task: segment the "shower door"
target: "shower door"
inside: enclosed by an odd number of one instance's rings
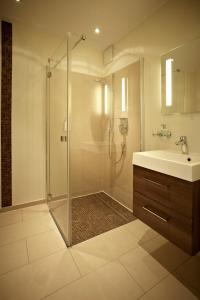
[[[49,208],[52,216],[66,243],[69,247],[71,244],[71,206],[69,178],[69,142],[70,137],[69,133],[70,121],[70,34],[68,34],[66,39],[64,39],[49,60],[49,64],[47,68],[47,198]]]

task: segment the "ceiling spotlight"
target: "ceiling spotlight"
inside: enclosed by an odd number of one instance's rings
[[[15,0],[15,2],[19,3],[20,2],[22,1],[20,0]]]
[[[96,27],[94,31],[95,33],[96,34],[100,34],[100,30],[97,26],[97,29]]]

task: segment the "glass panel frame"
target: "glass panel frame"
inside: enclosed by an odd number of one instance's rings
[[[60,231],[67,246],[71,246],[72,241],[71,210],[70,183],[69,149],[70,141],[71,104],[71,84],[70,80],[71,68],[71,36],[69,32],[64,40],[64,52],[61,45],[61,54],[58,55],[58,59],[55,59],[56,55],[60,50],[59,46],[53,56],[48,60],[47,73],[46,102],[46,158],[47,156],[46,165],[46,186],[47,202],[51,214],[59,230]],[[64,195],[56,195],[55,190],[58,191],[54,185],[54,179],[56,182],[56,173],[54,169],[58,160],[60,159],[59,155],[60,155],[59,151],[65,156],[60,157],[64,159],[64,170],[62,165],[62,170],[58,170],[56,171],[64,171],[64,177],[63,184],[65,192]],[[62,99],[62,93],[59,93],[59,97],[57,100],[57,95],[51,95],[54,87],[56,91],[57,86],[53,82],[53,76],[56,76],[56,72],[64,71],[64,79],[62,77],[64,98]],[[55,114],[53,109],[56,107],[61,113],[61,118],[64,113],[64,120],[60,120],[56,123],[54,119],[59,119],[60,114]],[[66,57],[66,64],[63,69],[63,61]],[[51,134],[57,129],[55,136]],[[53,147],[57,149],[53,154]],[[53,126],[58,125],[59,129]],[[58,79],[58,87],[60,83]],[[64,89],[66,84],[66,90]],[[54,146],[55,142],[57,146]],[[54,103],[55,107],[53,107]],[[63,188],[61,188],[62,192]]]

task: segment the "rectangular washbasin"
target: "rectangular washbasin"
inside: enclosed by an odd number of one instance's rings
[[[181,179],[193,182],[194,181],[200,180],[200,154],[182,154],[174,151],[154,150],[156,151],[151,151],[137,152],[133,153],[133,159],[132,163],[139,166],[172,176],[177,177]]]

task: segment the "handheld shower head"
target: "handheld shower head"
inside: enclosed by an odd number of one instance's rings
[[[81,38],[84,42],[87,38],[86,34],[82,34],[81,37]]]

